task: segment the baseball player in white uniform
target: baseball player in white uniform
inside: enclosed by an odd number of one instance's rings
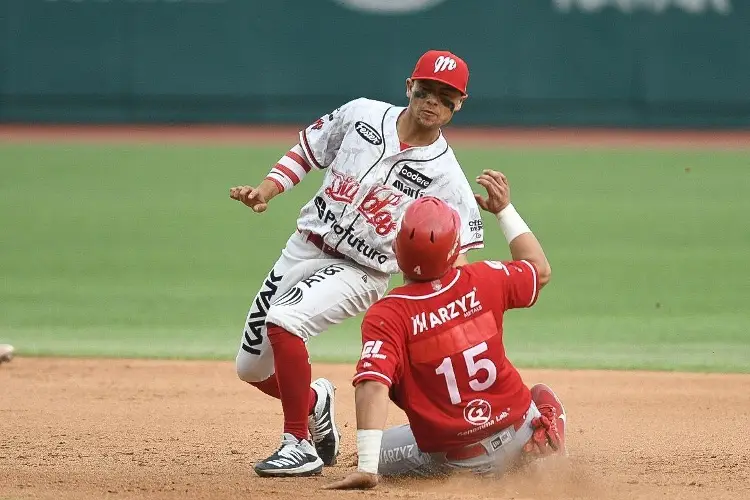
[[[477,202],[465,175],[441,131],[465,102],[469,72],[465,61],[447,51],[429,51],[420,58],[406,84],[407,108],[360,97],[325,115],[299,133],[300,142],[282,157],[259,186],[237,186],[230,189],[230,197],[250,207],[256,213],[264,212],[273,197],[294,187],[312,170],[324,170],[323,184],[313,199],[302,208],[296,228],[261,287],[249,311],[236,360],[238,377],[283,402],[284,426],[281,446],[272,455],[254,466],[260,476],[306,476],[320,474],[324,465],[334,465],[339,447],[339,433],[335,424],[334,387],[326,378],[311,382],[311,368],[305,343],[331,326],[363,312],[386,293],[390,276],[400,272],[392,248],[398,221],[410,202],[427,194],[442,199],[457,211],[461,217],[460,257],[456,265],[467,263],[464,252],[483,246],[483,229]]]

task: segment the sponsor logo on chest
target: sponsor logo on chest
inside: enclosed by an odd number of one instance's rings
[[[399,179],[397,179],[393,182],[393,186],[408,196],[414,199],[417,199],[425,195],[424,190],[412,187],[407,185]]]
[[[380,134],[376,131],[374,127],[366,123],[358,120],[355,124],[355,129],[358,134],[365,140],[370,143],[374,145],[378,145],[382,144],[383,140]]]
[[[474,232],[478,232],[483,230],[483,223],[482,219],[477,219],[475,220],[470,220],[469,225],[470,231]]]
[[[352,225],[342,226],[339,222],[338,218],[328,206],[326,202],[321,196],[317,196],[314,201],[318,217],[325,225],[330,224],[332,230],[336,236],[341,237],[341,242],[347,245],[363,256],[382,265],[388,261],[388,256],[375,247],[372,242],[368,242],[363,238],[353,235],[354,229]]]
[[[428,187],[432,183],[433,179],[415,170],[407,165],[403,165],[399,171],[398,176],[410,182],[415,184],[423,189]]]
[[[412,317],[413,329],[413,335],[417,335],[457,318],[466,318],[482,310],[482,304],[476,297],[476,288],[463,296],[433,311],[428,311],[422,312]]]

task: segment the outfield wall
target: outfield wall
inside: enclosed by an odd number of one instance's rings
[[[674,127],[750,127],[750,2],[741,0],[35,0],[1,0],[0,15],[0,122],[81,122],[85,123],[170,122],[304,123],[351,98],[363,95],[403,103],[403,84],[417,57],[427,48],[449,48],[466,59],[472,71],[469,102],[456,120],[460,124]]]

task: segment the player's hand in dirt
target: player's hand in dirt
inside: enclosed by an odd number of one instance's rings
[[[254,212],[259,213],[264,212],[268,207],[267,199],[260,189],[252,186],[237,186],[230,189],[230,198],[241,202],[252,209]]]
[[[488,196],[486,198],[479,194],[474,195],[477,202],[482,209],[492,213],[497,214],[510,204],[510,187],[505,175],[500,172],[488,169],[483,171],[481,175],[476,178],[477,182],[484,187],[487,191]]]
[[[323,489],[330,490],[334,490],[371,489],[377,486],[379,479],[377,474],[366,473],[357,471],[348,475],[348,476],[343,479],[327,485],[323,487]]]

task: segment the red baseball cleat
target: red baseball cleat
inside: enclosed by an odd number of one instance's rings
[[[559,453],[567,457],[567,448],[565,445],[565,429],[567,421],[567,416],[561,401],[552,390],[546,384],[537,384],[530,388],[532,399],[541,413],[544,407],[550,407],[555,410],[556,418],[556,427],[562,444],[562,448]]]

